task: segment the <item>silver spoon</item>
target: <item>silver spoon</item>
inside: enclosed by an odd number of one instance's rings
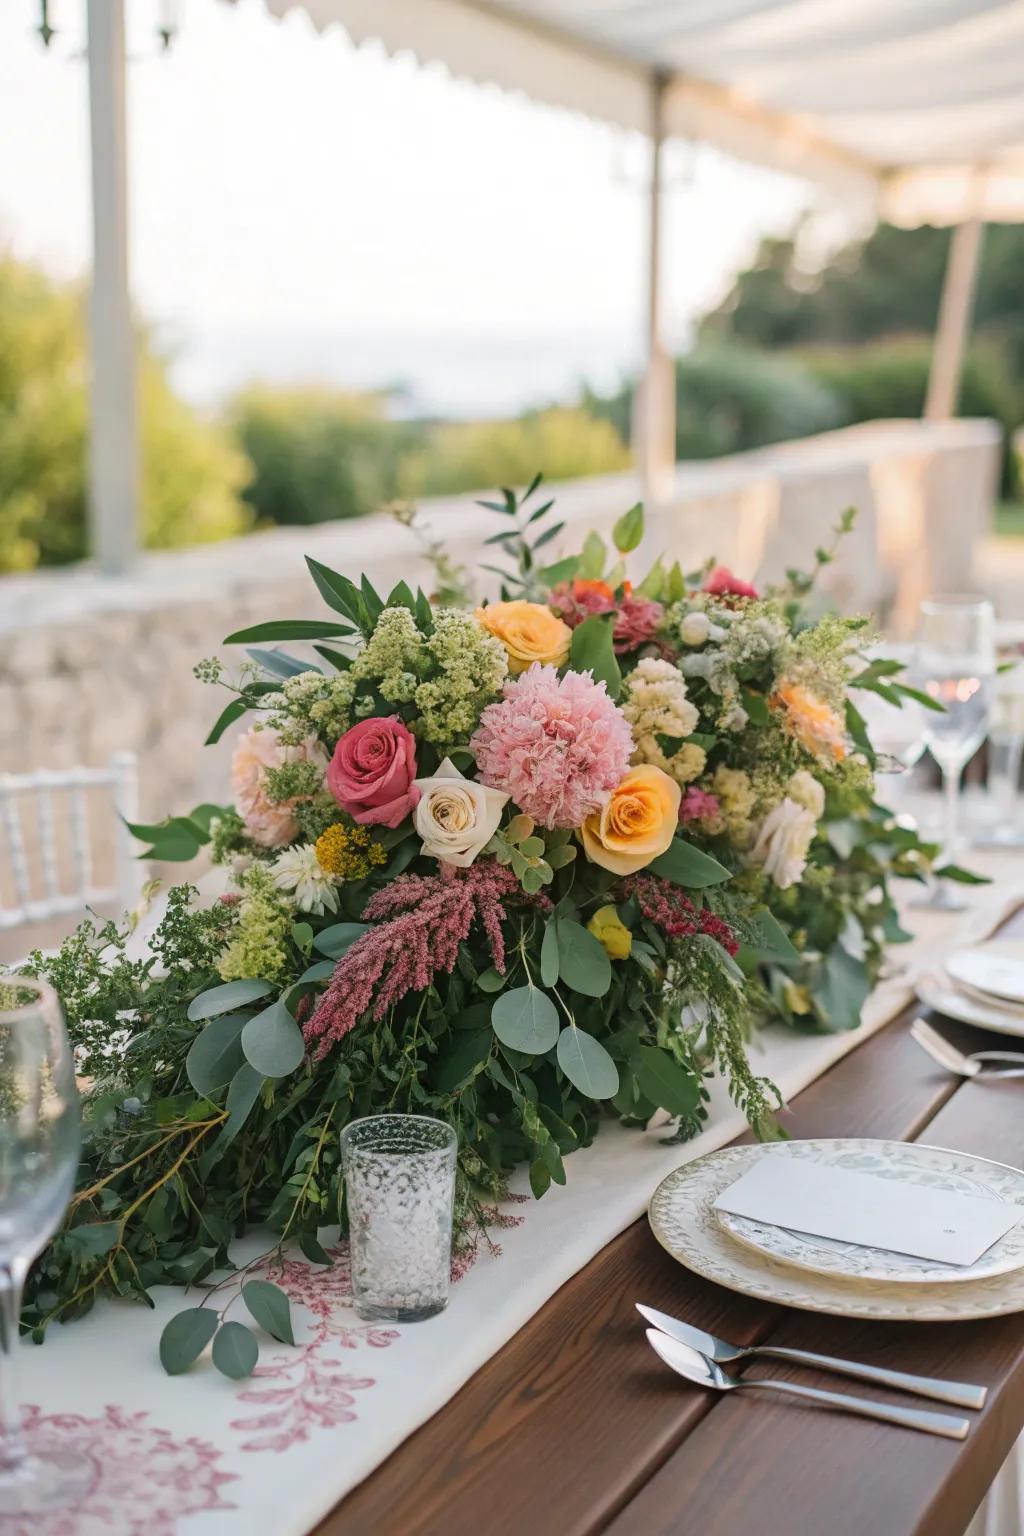
[[[982,1076],[1013,1078],[1024,1077],[1024,1053],[996,1050],[965,1054],[923,1019],[919,1018],[912,1024],[910,1032],[912,1038],[937,1063],[952,1073],[970,1079]],[[1008,1067],[1000,1068],[998,1063],[1008,1063]]]
[[[716,1363],[700,1353],[652,1328],[646,1331],[648,1341],[656,1352],[673,1370],[694,1384],[724,1392],[741,1389],[787,1395],[850,1413],[957,1440],[965,1440],[970,1428],[968,1419],[930,1411],[906,1408],[775,1379],[737,1379],[726,1374]]]

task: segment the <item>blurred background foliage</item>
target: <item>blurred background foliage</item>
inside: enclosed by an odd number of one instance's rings
[[[583,386],[578,402],[534,410],[500,421],[396,420],[391,394],[258,385],[245,389],[216,416],[202,414],[174,394],[165,363],[144,333],[141,342],[142,501],[146,542],[151,548],[200,543],[274,524],[307,524],[368,513],[392,499],[455,493],[527,480],[539,465],[551,481],[626,468],[634,383],[603,394]],[[823,267],[808,258],[806,231],[763,241],[754,261],[697,329],[692,348],[676,362],[679,459],[710,458],[875,418],[920,415],[949,238],[947,230],[905,231],[882,225],[867,240],[841,248]],[[80,559],[86,550],[87,356],[82,292],[0,252],[0,572]],[[963,380],[960,413],[996,418],[1006,433],[1004,495],[1012,501],[1021,495],[1011,438],[1024,416],[1024,226],[991,226],[985,236],[972,342]],[[1006,531],[1024,529],[1024,516],[1003,508]]]

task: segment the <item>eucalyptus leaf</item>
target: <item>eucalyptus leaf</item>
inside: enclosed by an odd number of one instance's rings
[[[279,1341],[291,1345],[295,1343],[292,1325],[289,1298],[281,1288],[272,1282],[257,1279],[246,1282],[241,1288],[241,1296],[252,1317],[266,1332]]]
[[[173,1316],[163,1330],[159,1344],[159,1353],[162,1366],[169,1375],[181,1374],[196,1360],[210,1342],[218,1327],[218,1317],[215,1311],[202,1308],[189,1308]]]
[[[566,986],[585,996],[600,998],[608,992],[611,984],[611,965],[607,953],[596,937],[580,924],[570,919],[557,919],[555,923],[559,976]]]
[[[604,1046],[593,1036],[576,1026],[569,1026],[561,1031],[557,1041],[556,1056],[560,1067],[572,1084],[589,1098],[600,1100],[612,1098],[619,1089],[619,1076],[616,1064]]]
[[[225,1013],[265,996],[274,990],[272,983],[256,979],[240,979],[221,984],[205,991],[192,1000],[187,1011],[187,1018],[194,1022]]]
[[[527,985],[510,990],[500,995],[492,1006],[491,1019],[494,1032],[502,1044],[529,1055],[543,1054],[554,1046],[558,1037],[558,1014],[554,1003],[545,992],[532,985]]]
[[[196,1092],[209,1098],[228,1084],[245,1059],[241,1041],[242,1030],[251,1016],[247,1012],[219,1016],[209,1021],[196,1037],[186,1057],[186,1074]]]
[[[285,679],[310,671],[319,672],[320,668],[310,661],[293,657],[284,652],[252,647],[247,647],[246,654],[271,675]]]
[[[641,1045],[636,1052],[635,1066],[637,1082],[643,1095],[652,1102],[675,1116],[688,1116],[698,1107],[701,1084],[697,1078],[682,1067],[670,1053],[656,1046]]]
[[[540,955],[540,974],[543,985],[548,988],[555,986],[559,978],[559,950],[555,921],[549,920],[545,927],[542,939]]]
[[[313,942],[313,948],[333,959],[337,959],[349,949],[368,929],[368,924],[355,922],[344,922],[329,926],[317,934]]]
[[[301,1030],[283,1002],[279,999],[247,1022],[241,1031],[241,1044],[246,1060],[262,1077],[279,1078],[287,1076],[301,1064],[305,1054],[305,1045]]]
[[[650,872],[681,886],[696,889],[718,884],[730,879],[730,873],[727,868],[677,835],[667,851],[652,862],[648,867]]]
[[[212,1356],[213,1364],[222,1374],[231,1379],[239,1380],[250,1376],[258,1361],[259,1351],[257,1340],[249,1328],[240,1322],[228,1321],[221,1325],[213,1340]]]
[[[230,1145],[244,1125],[258,1098],[264,1079],[263,1075],[246,1061],[234,1075],[229,1086],[225,1104],[228,1113],[228,1117],[218,1134],[216,1148],[221,1151]]]
[[[838,1033],[855,1028],[860,1021],[861,1010],[871,989],[871,979],[866,965],[837,944],[829,952],[825,959],[819,980],[813,991],[823,1023],[828,1030]]]

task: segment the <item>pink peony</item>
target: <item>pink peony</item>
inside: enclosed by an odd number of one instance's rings
[[[404,723],[396,716],[368,718],[354,725],[339,738],[327,773],[328,788],[339,804],[357,823],[395,828],[409,815],[419,800],[419,793],[413,782],[416,777],[415,739]]]
[[[703,790],[694,785],[690,785],[684,791],[679,810],[679,820],[684,823],[696,821],[710,821],[720,816],[720,803],[718,797],[714,794]]]
[[[657,602],[627,589],[621,601],[613,632],[613,648],[618,653],[630,652],[653,639],[663,616],[663,606]]]
[[[634,746],[628,723],[608,694],[604,682],[595,683],[590,674],[569,672],[560,680],[555,667],[536,665],[504,685],[503,698],[484,709],[478,729],[470,744],[476,755],[478,778],[485,784],[509,794],[520,810],[547,828],[577,828],[625,775]]]
[[[718,596],[733,596],[757,599],[759,595],[757,589],[751,584],[735,576],[727,566],[717,566],[710,573],[703,585],[702,590],[707,593]]]
[[[295,799],[274,803],[267,796],[267,771],[289,763],[312,762],[326,770],[328,756],[315,736],[296,746],[284,746],[274,729],[253,727],[238,738],[232,759],[231,780],[236,809],[243,821],[249,837],[260,846],[274,848],[285,846],[294,840],[299,830],[294,815]]]

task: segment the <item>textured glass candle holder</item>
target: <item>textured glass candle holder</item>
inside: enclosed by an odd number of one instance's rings
[[[353,1306],[362,1319],[410,1322],[436,1315],[448,1304],[457,1141],[454,1130],[443,1121],[423,1116],[388,1114],[353,1121],[342,1133],[341,1145],[350,1234]]]

